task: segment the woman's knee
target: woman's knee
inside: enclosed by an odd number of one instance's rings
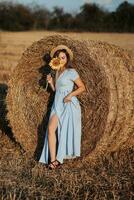
[[[52,117],[48,125],[48,129],[49,133],[50,134],[54,133],[56,130],[58,121],[57,120],[57,116],[52,116]]]
[[[48,127],[48,133],[51,134],[54,132],[54,128],[53,125],[49,124]]]

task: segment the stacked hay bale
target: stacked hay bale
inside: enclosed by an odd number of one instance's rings
[[[67,45],[74,53],[74,59],[72,65],[77,70],[87,89],[87,91],[78,96],[82,109],[82,143],[81,145],[82,157],[89,156],[93,151],[95,156],[97,151],[102,152],[103,146],[105,150],[109,147],[113,148],[112,144],[115,144],[115,147],[119,146],[123,141],[119,144],[120,138],[129,136],[133,126],[131,119],[128,123],[128,119],[132,118],[132,108],[133,104],[132,99],[133,95],[132,82],[132,75],[128,68],[130,60],[129,56],[123,59],[123,55],[127,52],[121,49],[120,50],[115,46],[104,43],[89,41],[90,42],[84,41],[76,40],[64,35],[56,34],[44,38],[32,44],[23,54],[18,64],[12,73],[8,85],[9,85],[8,94],[6,98],[8,111],[7,116],[16,139],[29,154],[33,155],[38,149],[42,149],[44,141],[45,133],[52,101],[53,101],[53,92],[50,90],[45,91],[43,87],[38,83],[42,77],[40,70],[41,66],[46,66],[43,57],[50,52],[52,48],[60,44]],[[122,108],[124,104],[125,109]],[[121,131],[123,127],[124,132]],[[122,86],[122,81],[124,82]]]

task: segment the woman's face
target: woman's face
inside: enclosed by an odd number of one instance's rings
[[[61,59],[61,62],[64,66],[67,62],[67,57],[65,53],[64,52],[60,52],[58,57]]]

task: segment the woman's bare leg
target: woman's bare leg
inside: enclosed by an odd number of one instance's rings
[[[50,152],[51,157],[51,161],[54,161],[56,158],[56,133],[55,133],[57,126],[58,122],[58,118],[56,114],[53,114],[49,122],[48,127],[48,140]]]

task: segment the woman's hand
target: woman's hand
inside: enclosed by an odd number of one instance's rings
[[[53,79],[51,75],[51,74],[50,72],[47,76],[47,80],[51,87],[54,92],[55,90],[55,88]]]
[[[53,79],[51,75],[51,74],[50,72],[47,76],[47,79],[48,83],[53,84]]]
[[[69,94],[64,98],[64,103],[71,101],[72,96],[73,95]]]

